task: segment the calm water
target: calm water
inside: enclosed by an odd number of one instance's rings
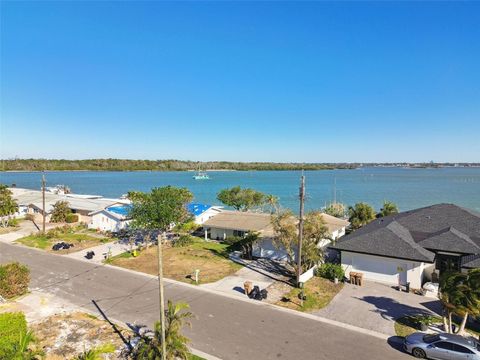
[[[306,207],[310,209],[322,207],[334,199],[334,185],[336,181],[337,200],[350,205],[360,201],[366,201],[379,210],[384,199],[396,202],[402,211],[441,202],[449,202],[480,211],[480,168],[407,169],[399,168],[364,168],[358,170],[306,171],[307,202]],[[217,204],[216,195],[221,189],[238,185],[252,188],[278,196],[282,205],[297,210],[298,206],[297,198],[300,172],[290,171],[209,172],[211,179],[202,181],[192,179],[193,172],[149,172],[46,172],[47,185],[65,184],[69,186],[74,193],[87,194],[97,194],[109,197],[118,197],[130,190],[147,191],[153,187],[171,185],[189,188],[193,193],[197,202]],[[0,172],[0,182],[7,184],[15,183],[18,187],[40,189],[41,174],[37,172],[19,173],[10,173]]]

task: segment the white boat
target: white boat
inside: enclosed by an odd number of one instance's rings
[[[206,172],[202,172],[200,171],[196,173],[193,177],[193,179],[198,180],[206,180],[210,179],[210,178]]]

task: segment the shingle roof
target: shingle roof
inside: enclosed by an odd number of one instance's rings
[[[464,253],[480,253],[480,214],[470,210],[451,204],[440,204],[401,213],[378,219],[339,240],[333,248],[340,250],[351,251],[400,258],[424,261],[433,261],[434,253],[428,250],[446,251]]]
[[[469,269],[480,268],[480,255],[477,255],[477,257],[471,261],[466,263],[461,266],[464,268]]]
[[[245,231],[255,231],[260,233],[264,236],[273,236],[273,228],[271,224],[271,215],[269,214],[249,212],[231,211],[225,210],[206,221],[203,225],[205,227],[211,227],[225,229]]]

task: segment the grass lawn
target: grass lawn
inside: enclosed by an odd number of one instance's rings
[[[193,244],[183,247],[172,247],[167,245],[163,247],[163,272],[165,277],[189,283],[195,283],[188,276],[193,274],[195,269],[200,269],[199,279],[201,283],[207,283],[214,282],[234,273],[243,267],[228,258],[228,245],[214,242],[207,242],[201,239],[196,238]],[[155,275],[157,272],[157,249],[155,245],[139,252],[138,256],[134,258],[130,253],[125,253],[112,258],[109,262],[110,264]]]
[[[287,294],[285,295],[283,299],[276,303],[276,305],[300,311],[309,312],[321,309],[328,305],[335,296],[343,287],[343,283],[335,284],[327,279],[315,276],[310,280],[305,283],[304,292],[307,298],[304,302],[302,307],[299,297],[300,289],[294,288]]]
[[[65,254],[78,251],[105,243],[113,240],[112,239],[101,237],[93,236],[87,232],[76,232],[72,233],[62,233],[52,237],[42,234],[34,234],[18,239],[17,242],[27,246],[41,249],[60,254]],[[52,251],[52,246],[59,242],[73,243],[75,246],[67,250]]]
[[[405,316],[397,319],[394,325],[395,331],[397,336],[405,337],[415,332],[422,331],[418,329],[420,329],[419,320],[426,317],[423,315],[413,315],[409,316]],[[477,337],[480,335],[480,332],[470,328],[469,328],[467,324],[467,332]],[[435,324],[443,324],[441,317],[437,316],[431,316]],[[456,326],[460,326],[457,323]]]

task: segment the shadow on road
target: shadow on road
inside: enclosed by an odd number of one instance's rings
[[[120,337],[123,343],[127,346],[129,350],[133,350],[132,349],[130,342],[125,338],[121,332],[114,323],[110,321],[110,320],[107,316],[103,311],[95,300],[92,300],[92,302],[102,316],[112,327],[112,328],[116,334]]]

